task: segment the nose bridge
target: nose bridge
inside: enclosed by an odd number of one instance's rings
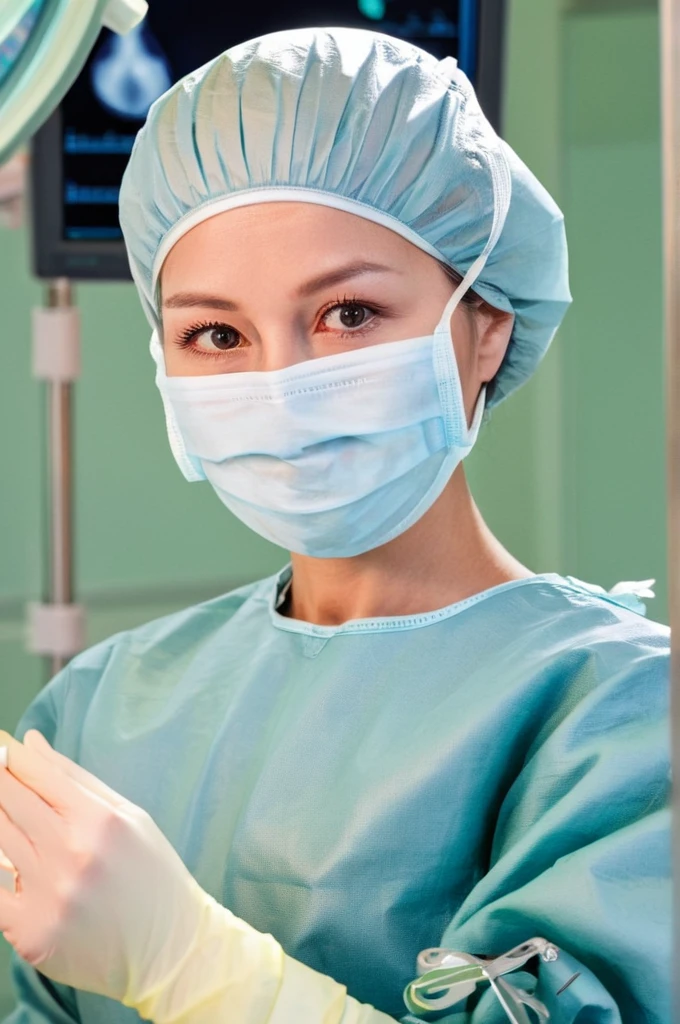
[[[283,369],[311,358],[310,340],[302,323],[292,315],[288,316],[281,315],[262,319],[258,326],[260,355],[258,362],[258,369],[263,372]]]

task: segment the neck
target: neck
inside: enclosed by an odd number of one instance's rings
[[[411,528],[391,542],[359,556],[341,559],[318,559],[292,554],[293,578],[287,614],[293,618],[318,624],[335,625],[354,619],[425,613],[457,602],[500,584],[534,575],[508,553],[487,527],[472,498],[461,465],[457,469],[445,490],[429,511]]]

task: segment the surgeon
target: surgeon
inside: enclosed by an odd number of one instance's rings
[[[0,892],[0,927],[11,944],[18,1004],[8,1024],[123,1024],[141,1019],[167,1024],[414,1024],[419,1020],[461,1023],[668,1024],[670,971],[667,706],[669,631],[644,617],[643,586],[620,584],[613,592],[554,573],[535,574],[504,549],[485,524],[468,489],[463,466],[487,414],[533,374],[570,303],[563,218],[548,193],[487,122],[463,72],[400,39],[350,28],[311,28],[267,35],[233,47],[175,85],[154,104],[134,146],[122,185],[120,214],[134,279],[153,333],[151,346],[173,454],[187,480],[207,480],[222,504],[259,534],[291,552],[290,564],[275,576],[116,636],[77,656],[30,704],[14,737],[4,736],[7,768],[0,768],[0,844],[11,864],[11,885]]]

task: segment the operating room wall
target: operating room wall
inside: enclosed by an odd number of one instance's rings
[[[575,302],[554,347],[534,380],[490,418],[469,461],[469,479],[487,521],[511,551],[535,571],[557,570],[609,587],[618,580],[656,577],[658,596],[649,613],[665,622],[666,604],[661,289],[661,243],[657,17],[649,5],[578,5],[570,12],[557,0],[512,0],[510,21],[505,136],[558,199],[566,214]],[[255,537],[231,517],[205,485],[185,483],[170,455],[147,347],[148,331],[131,284],[84,284],[77,287],[83,334],[83,373],[76,399],[76,559],[78,590],[87,607],[89,642],[278,569],[286,554]],[[30,377],[30,308],[41,301],[41,287],[29,277],[27,232],[0,229],[0,299],[2,343],[0,388],[0,726],[11,730],[46,678],[42,663],[24,651],[23,612],[25,602],[41,597],[44,555],[42,470],[44,423],[42,390]],[[8,947],[0,938],[0,1019],[13,1003],[7,976]]]
[[[647,603],[649,616],[667,622],[660,141],[658,16],[655,3],[645,0],[567,0],[543,3],[517,0],[511,8],[505,136],[558,200],[565,214],[574,302],[552,348],[532,381],[493,414],[469,461],[469,478],[488,523],[515,554],[535,571],[557,570],[608,588],[620,580],[656,579],[656,599]]]
[[[566,19],[564,37],[565,206],[570,244],[574,304],[562,337],[564,416],[564,550],[571,573],[610,585],[617,580],[656,577],[658,598],[649,605],[650,614],[667,621],[662,310],[661,177],[658,29],[657,13],[648,6],[612,17],[594,13]]]

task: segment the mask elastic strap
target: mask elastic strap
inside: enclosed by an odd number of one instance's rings
[[[492,185],[494,205],[492,224],[489,236],[482,252],[474,261],[448,301],[435,331],[439,344],[435,347],[434,364],[444,408],[450,410],[445,417],[445,426],[448,443],[455,443],[455,438],[466,437],[469,447],[474,444],[479,431],[485,407],[486,387],[482,388],[476,405],[472,424],[468,427],[465,415],[462,389],[455,356],[450,328],[451,317],[461,300],[480,274],[497,242],[503,229],[509,208],[511,192],[511,180],[510,171],[502,148],[504,143],[499,139],[498,150],[488,153]]]
[[[449,323],[453,313],[466,293],[472,286],[483,269],[499,238],[505,224],[511,198],[511,174],[502,147],[503,141],[499,139],[499,146],[497,151],[489,154],[494,206],[493,219],[490,233],[483,251],[474,261],[449,300],[434,333],[449,334]]]
[[[468,435],[468,443],[474,444],[478,436],[486,406],[486,394],[487,386],[483,384],[478,397]]]

